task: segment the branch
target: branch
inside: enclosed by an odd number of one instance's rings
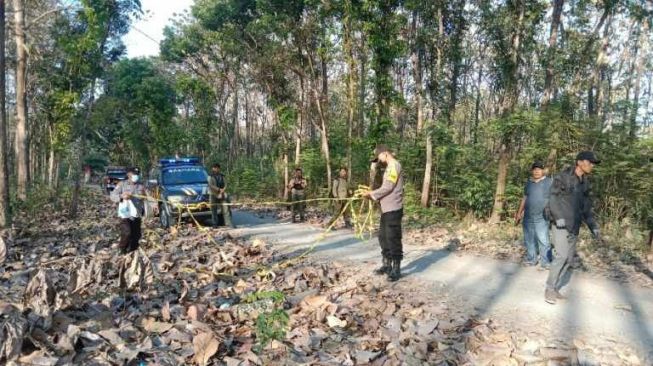
[[[52,9],[43,13],[32,20],[29,24],[25,26],[25,30],[27,30],[30,28],[40,20],[45,17],[51,14],[71,9],[72,7],[73,6],[68,6],[62,8]]]

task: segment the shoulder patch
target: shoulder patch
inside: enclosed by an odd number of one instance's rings
[[[388,167],[386,179],[392,182],[393,183],[397,183],[399,177],[399,173],[396,164],[390,164]]]

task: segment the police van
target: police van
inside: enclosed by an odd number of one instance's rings
[[[211,211],[208,180],[208,173],[201,163],[200,159],[196,157],[184,157],[182,158],[164,158],[159,160],[159,165],[151,171],[147,186],[147,192],[157,203],[146,208],[150,215],[158,214],[161,226],[167,228],[174,224],[181,218],[188,218],[192,216],[198,220],[211,215]]]

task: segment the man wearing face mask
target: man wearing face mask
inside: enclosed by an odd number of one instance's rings
[[[364,193],[363,196],[380,202],[382,212],[378,237],[382,252],[383,259],[382,266],[374,272],[380,275],[387,274],[390,281],[396,281],[401,277],[400,268],[401,261],[403,258],[402,237],[403,199],[403,179],[402,168],[398,160],[397,161],[387,146],[383,145],[378,145],[374,152],[374,160],[371,162],[376,162],[385,167],[382,185],[378,189]]]
[[[602,243],[598,225],[593,216],[590,194],[590,184],[588,177],[592,172],[594,166],[600,163],[595,154],[590,151],[583,151],[577,155],[575,165],[564,170],[554,177],[550,191],[550,197],[547,212],[552,224],[552,237],[554,246],[556,250],[556,256],[551,265],[546,285],[545,302],[552,304],[564,298],[559,292],[562,280],[569,269],[575,255],[577,239],[582,222],[585,222],[590,229],[595,240]]]
[[[143,201],[141,197],[145,196],[144,186],[140,182],[138,170],[132,167],[127,170],[127,179],[118,183],[115,189],[111,192],[110,199],[115,203],[120,203],[126,200],[130,200],[136,208],[136,215],[128,218],[121,218],[119,223],[120,237],[119,248],[123,254],[137,250],[139,246],[139,241],[141,237],[141,217],[144,210]]]

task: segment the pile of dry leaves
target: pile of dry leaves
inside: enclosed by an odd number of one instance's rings
[[[333,263],[321,264],[305,262],[289,266],[261,240],[234,239],[224,232],[186,227],[172,233],[152,228],[146,229],[141,250],[121,257],[112,246],[118,237],[112,208],[98,195],[90,195],[79,221],[69,221],[46,209],[42,217],[21,217],[15,233],[7,239],[6,254],[0,244],[0,300],[0,363],[40,365],[173,365],[186,364],[209,365],[401,365],[464,365],[545,365],[553,360],[562,364],[579,362],[575,349],[525,346],[521,339],[496,329],[492,322],[452,314],[443,304],[420,296],[405,298],[405,293],[355,275],[354,270]]]

